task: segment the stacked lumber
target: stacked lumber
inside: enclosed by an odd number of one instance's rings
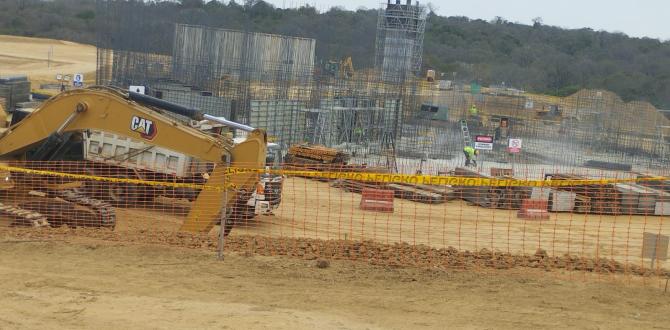
[[[654,190],[663,193],[661,198],[657,199],[654,212],[655,215],[670,215],[670,201],[666,201],[666,194],[670,194],[670,180],[659,180],[652,175],[644,174],[640,174],[636,177],[639,179],[638,184]],[[645,179],[651,179],[649,180],[643,180]]]
[[[454,195],[458,198],[465,200],[480,206],[488,208],[511,209],[520,209],[523,200],[530,198],[531,192],[531,187],[503,187],[481,186],[454,186]],[[464,177],[493,178],[493,176],[489,176],[475,171],[464,168],[456,168],[454,172],[454,176]],[[511,178],[506,176],[496,178]]]
[[[656,195],[648,188],[632,184],[618,184],[614,187],[620,192],[620,200],[621,212],[625,214],[653,214],[654,212]]]
[[[335,149],[322,146],[302,144],[303,145],[294,145],[290,147],[287,155],[284,160],[285,160],[284,168],[292,170],[322,171],[333,172],[355,172],[374,171],[370,168],[365,165],[346,164],[349,159],[349,155],[342,151]]]
[[[621,214],[620,193],[612,184],[591,184],[589,185],[563,186],[555,188],[558,190],[571,192],[576,194],[575,208],[575,212],[583,213],[604,214],[613,214],[611,215]],[[589,180],[586,177],[568,174],[559,174],[550,174],[546,176],[551,178],[551,180]]]
[[[349,155],[344,152],[339,150],[318,145],[313,145],[302,144],[298,145],[294,145],[289,148],[288,156],[298,161],[318,162],[326,164],[345,164],[349,159]]]
[[[336,180],[332,187],[341,188],[345,190],[345,191],[357,193],[361,193],[365,189],[371,189],[388,190],[388,183],[374,182],[361,181],[347,180]]]
[[[403,199],[415,202],[430,204],[440,204],[450,200],[455,199],[455,195],[452,189],[446,186],[440,187],[436,186],[418,185],[394,183],[372,182],[349,180],[337,180],[332,187],[338,187],[350,192],[361,193],[364,189],[393,190],[395,198]]]
[[[347,180],[337,180],[332,186],[342,188],[347,191],[351,192],[360,193],[365,189],[389,190],[393,190],[395,198],[403,199],[415,202],[431,204],[440,204],[456,198],[455,194],[452,188],[448,186],[435,186],[419,184],[393,183]]]
[[[653,215],[665,215],[670,214],[670,193],[663,191],[636,184],[617,184],[616,189],[621,193],[621,197],[620,201],[623,214]]]
[[[409,184],[394,183],[387,186],[394,191],[395,197],[421,203],[434,204],[440,204],[452,199],[454,199],[454,192],[450,187],[444,186],[413,185]]]
[[[664,191],[670,193],[670,180],[661,180],[655,179],[656,177],[652,175],[644,174],[637,174],[638,184],[655,189]],[[650,180],[643,180],[648,179]]]
[[[323,146],[302,144],[291,146],[289,149],[284,168],[294,170],[341,172],[382,173],[388,173],[388,168],[368,167],[365,165],[349,164],[345,163],[349,160],[349,155],[341,151]],[[394,198],[399,198],[417,202],[434,204],[443,203],[448,200],[453,199],[453,190],[446,186],[442,187],[406,184],[362,181],[345,179],[343,180],[338,180],[332,185],[350,192],[360,193],[365,189],[388,190],[394,190]],[[322,181],[327,181],[329,179],[313,178]]]

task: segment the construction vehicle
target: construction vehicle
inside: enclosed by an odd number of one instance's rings
[[[551,104],[553,105],[543,106],[542,109],[536,111],[536,118],[542,120],[554,121],[558,121],[562,120],[563,112],[561,108],[556,104]]]
[[[103,166],[91,166],[87,172],[92,175],[105,176],[112,170],[115,177],[144,180],[202,184],[206,181],[203,175],[212,164],[179,152],[108,132],[92,130],[83,133],[83,159],[90,162],[106,164]],[[189,188],[151,187],[130,184],[88,181],[85,190],[94,197],[111,203],[116,206],[132,206],[161,197],[184,199],[194,201],[200,190]],[[282,175],[262,173],[259,183],[244,206],[240,205],[241,211],[237,220],[247,220],[258,215],[270,215],[280,205],[283,180]],[[188,122],[190,126],[220,139],[223,125],[204,120]],[[266,164],[277,166],[279,147],[276,143],[268,143],[267,150]],[[233,139],[234,145],[245,142],[246,137],[238,137]]]
[[[426,81],[429,82],[433,82],[435,81],[436,73],[434,70],[427,70],[426,77]]]
[[[189,108],[141,94],[108,87],[91,87],[63,92],[47,101],[21,121],[14,124],[0,134],[0,160],[7,164],[25,160],[59,160],[69,151],[73,141],[82,141],[82,132],[93,130],[126,136],[154,146],[167,149],[193,157],[209,165],[208,171],[201,176],[204,180],[180,230],[194,232],[207,232],[219,221],[224,220],[226,233],[232,229],[240,205],[244,205],[257,187],[258,171],[245,171],[229,174],[228,168],[232,166],[250,169],[262,169],[265,164],[267,137],[264,131],[218,117],[211,116]],[[64,220],[113,228],[115,221],[114,209],[111,204],[83,195],[81,190],[84,183],[61,177],[39,176],[14,171],[11,177],[6,176],[4,181],[16,183],[5,185],[5,190],[15,194],[21,190],[29,190],[19,198],[3,198],[3,202],[12,200],[20,202],[7,206],[14,208],[1,214],[14,219],[14,223],[27,222],[33,224],[41,222],[45,218],[51,223],[58,213],[53,210],[62,210],[66,206],[78,212],[74,218]],[[225,136],[216,137],[183,123],[175,114],[199,121],[206,120],[248,132],[246,139],[238,145]],[[59,171],[76,171],[59,167]]]
[[[350,56],[340,61],[334,60],[329,60],[325,65],[325,71],[329,73],[330,75],[339,79],[348,79],[353,78],[355,72],[352,60]]]

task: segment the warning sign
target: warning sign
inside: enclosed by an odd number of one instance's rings
[[[478,150],[493,150],[493,136],[483,135],[476,135],[475,138],[474,148]]]
[[[508,151],[512,153],[519,153],[521,150],[522,144],[522,140],[520,139],[514,139],[510,138],[509,140],[508,147]]]
[[[493,143],[493,136],[483,135],[476,135],[475,138],[475,142],[492,143]]]
[[[77,74],[74,74],[72,82],[74,87],[83,87],[84,75],[80,73],[75,73]]]
[[[477,142],[474,143],[474,148],[478,150],[493,150],[493,143]]]

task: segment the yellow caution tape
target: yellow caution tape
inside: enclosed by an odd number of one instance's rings
[[[320,171],[288,170],[284,169],[276,170],[255,169],[243,168],[229,168],[227,173],[237,173],[250,172],[265,173],[335,180],[345,180],[388,183],[394,183],[430,185],[435,185],[442,186],[446,185],[457,186],[495,186],[544,187],[578,186],[589,185],[601,185],[630,182],[649,181],[656,181],[669,180],[665,177],[620,179],[595,179],[573,180],[527,180],[472,177],[443,176],[421,175],[412,175],[381,173],[353,172],[334,172]]]
[[[309,171],[303,170],[236,168],[232,167],[225,170],[228,175],[251,172],[303,177],[333,180],[346,180],[372,182],[431,185],[442,186],[448,185],[453,186],[486,186],[509,187],[556,187],[610,184],[645,181],[658,181],[669,180],[669,178],[663,177],[620,179],[595,179],[573,180],[529,180],[447,176],[417,175],[392,174],[386,173],[348,172]],[[54,176],[78,180],[88,180],[108,182],[181,188],[203,189],[219,191],[223,191],[225,187],[197,184],[142,180],[140,179],[106,177],[91,175],[66,173],[53,171],[29,169],[18,167],[0,165],[0,170],[48,176]],[[228,184],[227,188],[235,188],[235,184]]]
[[[76,180],[81,180],[98,181],[114,183],[124,183],[142,185],[157,186],[177,188],[184,188],[201,189],[217,191],[223,191],[226,187],[187,183],[183,183],[145,180],[128,178],[119,178],[80,174],[68,173],[52,171],[31,169],[9,166],[0,165],[0,170],[37,175],[51,176],[71,179]],[[230,184],[226,186],[235,189],[235,184]]]

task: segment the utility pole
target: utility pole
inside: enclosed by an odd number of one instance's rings
[[[50,46],[49,51],[48,49],[47,60],[48,68],[50,68],[50,66],[53,54],[53,46]]]

